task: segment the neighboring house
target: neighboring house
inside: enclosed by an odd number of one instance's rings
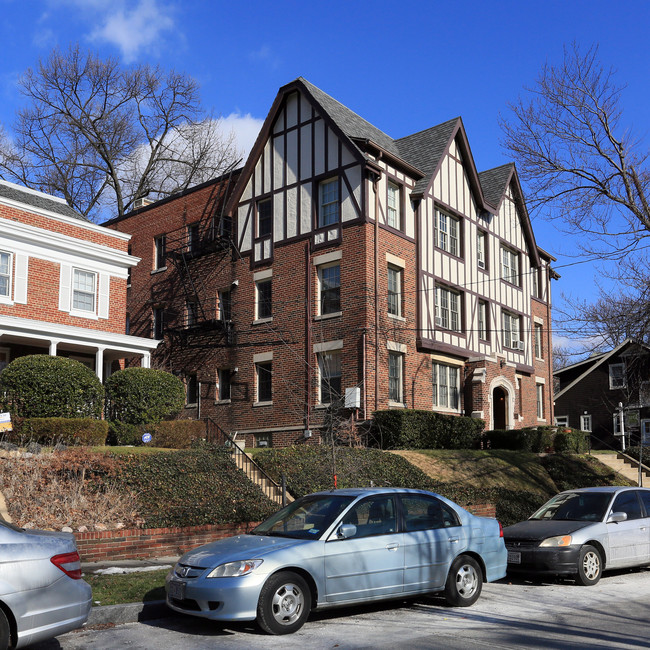
[[[485,419],[489,428],[517,428],[552,423],[550,282],[552,257],[537,246],[513,164],[478,173],[460,117],[396,141],[302,78],[281,88],[243,170],[127,214],[106,224],[133,235],[133,253],[144,260],[134,271],[129,306],[134,334],[164,339],[152,362],[185,377],[189,395],[185,417],[212,416],[223,428],[245,439],[247,446],[284,445],[308,438],[318,440],[328,409],[362,422],[379,409],[416,408]]]
[[[149,366],[150,354],[157,346],[157,341],[125,335],[127,276],[138,260],[127,253],[128,236],[92,223],[71,209],[63,200],[4,181],[0,181],[0,370],[16,357],[32,354],[45,354],[69,357],[88,365],[102,379],[118,367],[120,359],[137,357],[144,366]]]
[[[594,355],[585,360],[554,372],[559,385],[555,398],[555,422],[559,425],[568,426],[592,432],[592,443],[595,448],[621,448],[619,405],[623,408],[626,439],[630,436],[633,444],[638,444],[640,435],[650,443],[650,347],[629,339],[609,352]]]

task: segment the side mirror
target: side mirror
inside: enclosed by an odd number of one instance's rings
[[[357,532],[357,527],[353,524],[342,524],[339,528],[337,532],[337,537],[340,539],[345,539],[350,538],[355,536]]]
[[[614,512],[609,515],[609,516],[607,520],[607,523],[618,523],[623,522],[627,520],[627,514],[624,512]]]

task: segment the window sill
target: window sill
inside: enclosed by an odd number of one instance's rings
[[[405,317],[401,315],[397,315],[388,313],[388,318],[396,320],[402,322],[406,322],[406,318]]]
[[[166,266],[151,270],[150,274],[152,275],[166,271],[168,267]]]
[[[231,403],[231,399],[225,399],[223,400],[215,400],[214,404],[217,405],[226,405]]]
[[[460,414],[460,409],[456,409],[447,407],[435,406],[435,404],[432,408],[434,412],[436,412],[448,414]]]
[[[513,288],[517,289],[521,291],[522,290],[521,286],[506,279],[501,277],[501,281],[507,285]]]
[[[337,311],[339,312],[335,312],[326,314],[316,315],[313,320],[324,320],[328,319],[342,316],[342,311]]]
[[[194,403],[185,404],[185,409],[192,409],[197,407],[197,403],[196,402]]]
[[[70,310],[69,315],[73,317],[83,318],[91,320],[98,320],[99,318],[97,314],[88,312],[78,311]]]
[[[0,304],[7,305],[14,305],[14,301],[10,298],[6,296],[0,296]]]
[[[263,407],[272,406],[274,402],[270,401],[263,401],[261,402],[254,402],[252,406],[255,408],[259,407]]]
[[[273,317],[266,317],[268,318],[263,318],[257,319],[252,322],[252,325],[257,325],[267,323],[269,323],[273,321]]]
[[[388,407],[391,408],[406,408],[406,404],[402,402],[400,402],[389,400],[388,403]]]

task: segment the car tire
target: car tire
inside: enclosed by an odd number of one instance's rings
[[[9,647],[11,638],[10,629],[9,623],[4,612],[0,607],[0,649],[3,650]]]
[[[478,562],[469,556],[459,556],[453,562],[448,575],[444,591],[444,595],[448,604],[458,607],[465,607],[473,605],[481,594],[483,581],[482,572]]]
[[[577,584],[585,586],[591,586],[596,584],[600,579],[602,575],[602,558],[600,553],[594,546],[586,545],[581,548],[578,563],[578,570],[576,580]]]
[[[309,615],[311,608],[311,593],[306,581],[298,574],[286,571],[278,573],[270,577],[262,588],[258,602],[257,613],[257,621],[262,630],[270,634],[276,635],[289,634],[295,632],[303,626]]]

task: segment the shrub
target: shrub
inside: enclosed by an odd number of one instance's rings
[[[507,430],[495,430],[485,431],[481,437],[481,443],[483,448],[496,449],[506,449],[539,453],[547,451],[552,448],[554,435],[551,429],[544,428],[527,428],[518,430],[517,429]]]
[[[64,444],[68,446],[81,445],[105,445],[109,429],[109,425],[106,421],[83,418],[25,418],[10,438],[23,446],[30,442],[36,442],[42,445],[53,446],[57,444]]]
[[[568,453],[583,454],[589,452],[589,442],[590,434],[582,431],[565,429],[560,429],[556,434],[554,440],[554,448],[557,453]]]
[[[485,426],[483,420],[460,416],[445,415],[423,410],[409,409],[378,411],[373,414],[376,436],[382,449],[459,449],[476,448],[478,437]]]
[[[142,426],[141,431],[145,429],[152,434],[152,439],[151,444],[157,447],[179,449],[186,449],[191,447],[194,441],[201,439],[205,436],[205,425],[204,421],[190,420],[162,421],[153,425]]]
[[[142,434],[138,425],[129,424],[118,421],[109,421],[109,431],[107,440],[107,444],[115,446],[134,446],[142,444],[141,438]]]
[[[111,375],[105,382],[106,394],[106,409],[109,419],[133,425],[154,423],[174,416],[183,408],[185,401],[185,391],[183,383],[179,378],[165,371],[147,368],[127,368]]]
[[[635,485],[635,483],[619,475],[615,471],[599,462],[595,457],[587,455],[572,455],[557,454],[547,456],[541,459],[542,464],[556,485],[559,491],[584,487],[594,487],[610,485]]]
[[[90,417],[99,418],[103,408],[104,388],[94,372],[80,362],[68,358],[44,355],[28,355],[14,360],[0,373],[0,394],[5,393],[3,404],[14,416],[29,418],[85,418]]]

